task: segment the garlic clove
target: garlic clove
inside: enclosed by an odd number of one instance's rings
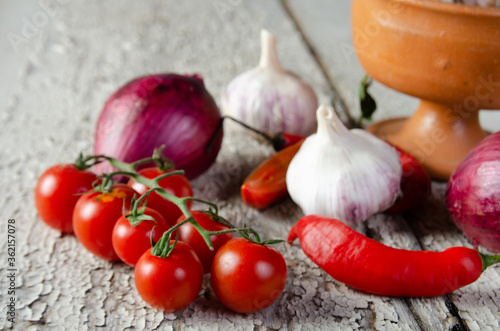
[[[286,176],[287,187],[292,200],[300,206],[305,215],[318,214],[336,218],[351,226],[365,220],[372,215],[388,208],[393,204],[399,194],[402,169],[398,153],[393,147],[364,130],[358,129],[347,130],[331,106],[321,105],[317,111],[318,131],[307,138],[290,164]]]
[[[316,127],[316,119],[315,112],[318,104],[316,95],[312,87],[303,81],[295,74],[283,69],[279,60],[276,49],[276,42],[274,36],[266,30],[261,30],[261,54],[260,61],[258,66],[239,75],[232,80],[222,93],[222,109],[224,114],[235,118],[256,129],[273,135],[282,132],[306,136],[312,133]]]

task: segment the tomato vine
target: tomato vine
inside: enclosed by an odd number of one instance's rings
[[[160,240],[156,243],[151,239],[153,248],[151,253],[155,256],[162,257],[166,257],[170,254],[177,243],[178,239],[178,232],[173,245],[170,241],[173,233],[184,224],[189,222],[199,233],[212,251],[214,248],[210,238],[211,236],[233,232],[237,232],[242,237],[256,244],[266,245],[280,243],[286,240],[274,239],[262,241],[258,233],[253,229],[249,227],[236,227],[224,218],[218,215],[218,206],[211,202],[201,199],[193,197],[178,197],[168,192],[160,186],[159,182],[163,179],[171,176],[180,175],[184,175],[184,170],[173,170],[151,179],[143,176],[138,173],[138,168],[143,165],[153,163],[161,169],[172,169],[174,164],[161,153],[162,148],[157,148],[151,157],[141,159],[131,163],[124,162],[108,156],[102,155],[96,155],[88,156],[80,161],[84,164],[96,164],[102,162],[109,162],[109,164],[119,170],[109,173],[101,174],[102,181],[100,185],[96,185],[95,190],[108,191],[113,184],[113,177],[125,176],[130,178],[137,182],[146,186],[150,189],[133,201],[130,213],[128,217],[133,225],[146,219],[151,220],[151,216],[143,215],[143,208],[147,203],[148,195],[155,192],[178,207],[182,212],[186,218],[182,221],[176,224],[164,233]],[[208,210],[203,212],[213,216],[220,223],[230,228],[226,230],[214,231],[206,231],[196,220],[188,206],[189,202],[196,202],[204,204],[208,206]]]

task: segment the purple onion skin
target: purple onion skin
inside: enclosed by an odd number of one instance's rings
[[[453,173],[448,183],[446,193],[447,207],[452,219],[474,246],[480,245],[494,253],[500,253],[500,131],[488,136],[477,145],[472,150]]]
[[[102,154],[113,157],[125,162],[131,162],[151,156],[155,148],[164,145],[163,153],[175,163],[176,169],[183,169],[187,178],[192,179],[202,174],[214,163],[221,146],[223,132],[221,128],[208,153],[207,146],[210,139],[215,132],[221,118],[220,112],[213,98],[205,88],[202,78],[198,75],[188,76],[168,73],[153,75],[137,78],[123,86],[108,99],[97,122],[94,150],[95,154]],[[99,173],[113,171],[112,167],[105,161],[94,168]]]

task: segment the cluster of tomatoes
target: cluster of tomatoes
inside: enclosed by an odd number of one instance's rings
[[[219,220],[219,216],[211,212],[199,211],[190,211],[190,220],[186,221],[186,217],[177,204],[173,203],[157,192],[162,190],[178,197],[190,197],[193,193],[188,179],[182,175],[173,175],[159,179],[157,191],[149,191],[139,211],[136,207],[137,198],[150,189],[132,178],[127,184],[116,183],[106,189],[94,188],[101,178],[84,167],[73,164],[59,164],[48,169],[40,176],[35,189],[35,203],[40,218],[51,227],[65,233],[73,233],[82,246],[97,257],[110,261],[120,260],[134,268],[135,285],[138,292],[145,302],[155,308],[170,312],[185,308],[196,299],[202,286],[204,274],[209,272],[214,293],[224,305],[235,312],[250,313],[264,309],[273,303],[283,291],[286,280],[286,263],[277,249],[252,241],[249,237],[234,238],[229,226]],[[166,239],[173,248],[166,253],[156,254],[154,248],[168,230],[174,234]],[[141,169],[136,173],[144,178],[153,179],[165,173],[157,167]],[[209,236],[214,250],[209,247],[197,228],[201,227],[208,232],[224,232]]]

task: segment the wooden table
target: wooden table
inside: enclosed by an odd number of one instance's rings
[[[206,279],[200,296],[185,310],[168,314],[149,308],[135,292],[132,269],[120,263],[110,263],[99,260],[83,249],[72,235],[62,235],[44,225],[37,216],[33,200],[33,189],[37,178],[43,170],[56,163],[73,161],[79,152],[91,153],[96,120],[107,97],[117,88],[135,76],[158,72],[201,73],[208,89],[219,102],[220,91],[235,75],[256,65],[259,54],[259,30],[266,27],[277,36],[279,54],[285,67],[297,73],[313,86],[322,102],[332,103],[341,114],[358,115],[357,87],[364,73],[357,60],[351,41],[349,1],[248,0],[134,1],[28,1],[4,0],[0,5],[1,50],[0,77],[0,167],[2,231],[0,329],[12,326],[7,320],[9,286],[6,244],[9,219],[15,219],[16,253],[15,269],[16,329],[28,330],[143,329],[180,330],[203,329],[257,330],[278,329],[308,330],[319,329],[349,330],[500,330],[500,266],[491,267],[473,284],[446,296],[433,298],[389,298],[362,293],[332,279],[306,257],[298,244],[277,246],[287,260],[288,280],[282,296],[269,309],[250,315],[236,314],[224,308],[217,300]],[[229,123],[225,128],[225,140],[215,166],[192,183],[197,196],[217,203],[223,215],[237,225],[248,224],[268,237],[285,238],[290,228],[303,214],[290,200],[261,212],[246,207],[239,198],[239,186],[248,173],[273,151],[269,146],[252,138],[244,131]],[[433,196],[425,206],[405,215],[375,215],[366,222],[365,232],[385,244],[401,248],[439,251],[451,246],[471,246],[449,219],[443,203],[445,183],[433,183]],[[376,84],[372,91],[380,106],[375,119],[411,114],[418,101]],[[500,127],[499,112],[491,111],[480,115],[486,129],[497,131]]]

